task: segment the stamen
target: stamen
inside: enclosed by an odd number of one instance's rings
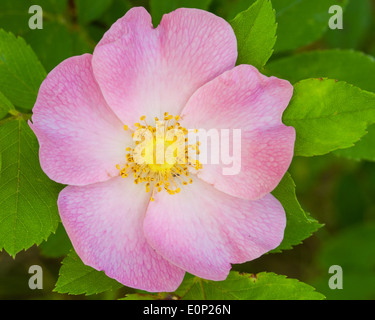
[[[182,187],[194,182],[189,176],[189,167],[198,170],[203,168],[202,164],[197,160],[189,158],[192,149],[198,156],[199,152],[199,141],[195,144],[188,144],[188,130],[182,127],[179,121],[182,117],[171,115],[165,111],[162,123],[157,117],[154,118],[156,126],[152,126],[147,124],[145,115],[140,117],[140,121],[144,122],[145,126],[138,123],[133,124],[138,129],[148,129],[152,136],[152,140],[146,141],[146,136],[142,136],[142,141],[135,141],[135,148],[129,147],[125,148],[128,153],[126,155],[127,164],[121,168],[117,163],[116,167],[120,172],[121,177],[126,178],[131,174],[134,178],[134,184],[145,183],[145,190],[148,194],[152,189],[151,201],[155,201],[155,192],[162,192],[163,189],[171,195],[179,194]],[[175,164],[164,163],[158,165],[156,151],[159,143],[162,143],[164,150],[164,159],[166,149],[172,147],[176,147],[175,151],[172,148]],[[137,163],[135,154],[140,146],[143,146],[142,155],[148,154],[147,151],[151,151],[152,157],[151,162],[141,163]],[[176,132],[183,134],[183,139],[179,142]],[[174,137],[172,141],[166,140],[167,135]],[[178,154],[178,147],[182,148],[182,156]],[[160,126],[164,126],[164,130],[156,130]],[[124,130],[126,131],[130,128],[124,124]],[[132,137],[135,137],[136,132],[132,132]],[[160,137],[161,132],[165,134]],[[199,131],[195,129],[196,134]]]

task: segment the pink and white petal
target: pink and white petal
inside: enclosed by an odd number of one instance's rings
[[[144,237],[143,228],[143,222],[150,196],[144,190],[140,185],[136,186],[132,180],[117,177],[107,181],[83,187],[69,186],[62,191],[58,200],[59,211],[63,224],[76,251],[84,263],[100,271],[104,271],[108,276],[115,279],[126,286],[153,292],[175,291],[184,278],[184,271],[168,262],[151,248]]]
[[[104,99],[93,75],[91,64],[92,56],[87,54],[82,56],[69,58],[56,67],[47,77],[41,86],[33,112],[31,127],[39,140],[40,148],[40,162],[45,173],[53,180],[62,184],[79,185],[84,185],[106,180],[119,174],[115,164],[124,163],[126,154],[125,147],[132,142],[131,135],[124,130],[121,122],[108,106]]]
[[[293,86],[287,81],[273,77],[269,78],[260,74],[256,68],[248,65],[241,65],[221,75],[198,90],[189,101],[182,113],[182,123],[184,127],[191,129],[195,128],[208,130],[215,129],[221,134],[221,129],[240,130],[240,136],[232,135],[223,135],[220,143],[229,143],[229,153],[233,156],[232,162],[241,169],[227,172],[225,168],[232,166],[218,160],[217,164],[203,164],[203,169],[198,172],[199,177],[224,192],[237,197],[253,200],[259,199],[273,190],[279,183],[290,165],[294,153],[295,133],[294,128],[285,126],[282,122],[282,115],[289,103],[293,93]],[[202,154],[210,153],[211,148],[220,149],[208,140],[207,145],[207,150],[201,148]],[[205,141],[201,141],[202,146],[206,145]],[[222,155],[220,160],[224,160]]]
[[[269,194],[257,201],[252,201],[236,198],[221,192],[199,179],[195,178],[193,184],[183,188],[180,193],[172,196],[164,192],[157,193],[155,201],[149,204],[144,224],[145,236],[152,247],[167,259],[181,268],[199,277],[212,280],[225,280],[231,268],[231,263],[243,263],[257,258],[278,246],[282,241],[286,224],[286,216],[283,208],[276,198]]]
[[[151,17],[144,8],[133,8],[122,18],[118,20],[104,36],[94,52],[93,65],[95,76],[108,103],[121,120],[131,125],[139,121],[140,117],[144,115],[148,118],[160,117],[166,112],[176,115],[180,113],[191,95],[200,87],[225,71],[234,67],[237,57],[237,44],[235,35],[230,25],[224,20],[206,11],[195,9],[179,9],[164,16],[159,26],[155,29],[152,24]]]

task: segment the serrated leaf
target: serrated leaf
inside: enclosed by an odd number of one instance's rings
[[[0,92],[0,119],[4,118],[11,110],[14,110],[14,107],[12,103],[6,98],[2,92]]]
[[[117,282],[117,281],[106,276],[104,272],[100,272],[88,266],[84,265],[76,253],[73,250],[63,261],[59,274],[59,278],[56,284],[54,291],[60,293],[67,293],[73,295],[79,295],[83,294],[88,295],[97,294],[106,291],[120,289],[123,285]]]
[[[339,5],[345,8],[347,1],[345,0],[278,0],[273,1],[273,5],[276,10],[276,20],[278,23],[278,38],[275,47],[275,51],[279,52],[284,51],[293,50],[313,42],[321,38],[324,33],[328,28],[328,23],[331,16],[329,13],[329,8],[333,5]]]
[[[183,282],[178,290],[173,294],[183,300],[321,300],[325,298],[322,294],[316,292],[314,288],[304,283],[294,279],[289,279],[285,276],[277,275],[273,273],[260,273],[256,275],[246,274],[241,274],[237,272],[231,272],[225,281],[217,281],[219,282],[204,280],[187,274]]]
[[[285,209],[287,220],[287,225],[285,231],[283,240],[279,247],[270,252],[279,252],[283,250],[292,249],[292,247],[302,243],[302,242],[323,226],[318,221],[314,219],[307,213],[303,210],[296,197],[295,184],[290,174],[286,172],[286,174],[276,189],[272,193],[281,203]]]
[[[173,11],[179,8],[195,8],[200,9],[207,10],[212,1],[213,0],[150,0],[150,8],[154,26],[157,26],[161,20],[163,15]]]
[[[294,83],[307,78],[316,78],[325,77],[347,82],[360,88],[368,91],[375,92],[375,59],[360,52],[349,50],[328,50],[324,51],[315,51],[303,53],[280,59],[267,64],[265,71],[266,74],[275,76],[286,79]],[[342,156],[353,159],[375,161],[375,138],[374,129],[369,128],[369,133],[364,136],[355,146],[344,150],[339,150],[335,151],[336,154]]]
[[[375,94],[360,89],[344,82],[338,82],[334,80],[324,79],[310,79],[299,82],[295,86],[294,95],[290,103],[283,116],[283,122],[289,126],[293,126],[296,130],[297,135],[295,149],[295,155],[300,156],[309,156],[322,155],[338,149],[343,149],[351,147],[362,137],[367,133],[366,128],[375,122]]]
[[[57,197],[61,187],[48,178],[41,169],[39,163],[37,139],[27,124],[22,118],[6,122],[0,128],[0,152],[2,156],[2,167],[0,181],[0,250],[4,249],[10,254],[14,256],[23,249],[27,249],[35,244],[39,244],[56,230],[59,220],[57,208]]]
[[[73,247],[69,238],[62,224],[59,224],[57,228],[55,233],[50,236],[47,241],[43,242],[39,247],[40,250],[43,255],[50,258],[58,258],[69,254]]]
[[[247,10],[238,14],[230,23],[236,35],[238,44],[238,57],[237,64],[249,64],[254,66],[259,69],[263,67],[271,56],[273,52],[273,48],[276,41],[276,32],[277,26],[275,18],[275,14],[270,0],[258,0]]]
[[[34,105],[40,85],[46,76],[46,72],[33,51],[21,37],[16,38],[13,34],[0,30],[0,90],[15,106],[19,106],[26,109],[31,109]]]
[[[350,159],[359,160],[375,161],[375,125],[371,125],[368,129],[368,133],[351,148],[333,151],[336,155],[345,157]]]

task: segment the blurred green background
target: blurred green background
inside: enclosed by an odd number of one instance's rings
[[[294,159],[290,171],[297,185],[297,195],[302,207],[325,226],[314,235],[292,250],[277,254],[266,255],[254,261],[241,265],[234,266],[234,270],[245,271],[250,273],[270,271],[303,281],[315,287],[329,299],[375,299],[375,163],[350,160],[333,155],[319,157]],[[251,0],[165,0],[138,1],[118,0],[35,0],[0,0],[0,27],[23,37],[30,44],[48,72],[67,57],[92,51],[106,30],[132,6],[144,6],[152,13],[155,24],[159,21],[163,12],[167,12],[179,7],[199,7],[210,11],[228,20],[232,19],[237,13],[249,7],[255,1]],[[4,252],[0,253],[0,299],[112,299],[123,296],[126,289],[89,297],[63,295],[52,292],[57,279],[63,256],[71,246],[60,224],[57,234],[52,236],[49,242],[19,254],[13,259]],[[344,14],[344,30],[328,30],[321,39],[308,46],[296,50],[300,52],[321,49],[353,49],[375,56],[375,0],[350,0]],[[44,30],[30,30],[28,26],[29,15],[28,8],[33,4],[39,4],[44,10]],[[31,265],[41,265],[44,271],[44,289],[32,291],[28,286],[29,275],[28,270]],[[344,273],[344,290],[330,290],[328,286],[329,277],[328,270],[331,265],[341,265]],[[60,252],[51,249],[51,243],[59,243]],[[274,55],[272,59],[293,53],[287,52]],[[348,64],[345,68],[356,68]],[[276,3],[284,0],[272,0]]]

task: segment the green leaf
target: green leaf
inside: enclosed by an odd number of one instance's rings
[[[35,244],[39,244],[56,230],[59,220],[57,208],[57,196],[61,187],[49,179],[42,171],[39,164],[37,139],[25,121],[21,118],[4,123],[0,128],[0,152],[2,156],[2,169],[0,183],[0,249],[4,249],[10,254],[14,256],[23,249],[27,249]]]
[[[251,64],[259,69],[263,67],[271,56],[273,52],[273,48],[276,41],[276,33],[277,25],[275,19],[275,14],[270,0],[258,0],[247,10],[237,15],[235,19],[230,22],[236,35],[238,43],[238,57],[237,64]]]
[[[112,0],[76,0],[78,19],[80,23],[84,25],[89,23],[99,18],[108,10],[112,3]]]
[[[360,52],[349,50],[329,50],[325,51],[318,51],[308,52],[276,60],[268,64],[265,69],[266,74],[284,78],[294,83],[307,78],[316,78],[325,77],[347,82],[360,88],[375,93],[375,59]],[[375,161],[375,138],[374,129],[370,129],[368,134],[363,137],[354,147],[348,149],[334,151],[338,155],[343,156],[348,158]]]
[[[307,156],[322,155],[337,149],[343,149],[351,147],[362,137],[367,133],[366,130],[369,125],[375,122],[375,94],[360,89],[344,82],[338,82],[334,80],[314,79],[310,79],[299,82],[295,86],[295,92],[290,104],[284,113],[283,118],[283,122],[289,126],[293,126],[296,130],[297,136],[295,148],[295,155],[300,156]]]
[[[100,272],[88,266],[84,265],[76,253],[73,250],[63,261],[59,274],[59,278],[54,291],[60,293],[67,293],[73,295],[78,295],[82,294],[89,295],[96,294],[107,291],[119,289],[124,286],[115,280],[106,276],[104,272]]]
[[[173,11],[179,8],[195,8],[200,9],[207,10],[212,1],[213,0],[150,0],[150,8],[154,26],[157,26],[161,20],[163,15]]]
[[[265,74],[276,76],[280,78],[286,79],[293,83],[309,78],[319,78],[324,77],[347,82],[364,90],[375,92],[375,59],[360,52],[349,50],[327,50],[325,51],[311,51],[276,60],[268,63],[265,69]]]
[[[55,233],[50,236],[47,241],[42,243],[39,247],[42,254],[47,257],[54,258],[58,258],[67,255],[72,249],[72,245],[70,240],[62,224],[59,224],[57,228]]]
[[[273,273],[260,273],[256,275],[237,273],[239,272],[230,272],[228,278],[224,281],[215,282],[202,279],[187,274],[179,289],[173,294],[183,300],[298,300],[321,300],[325,298],[322,294],[316,292],[314,288],[306,284],[294,279],[289,279],[285,276],[277,275]]]
[[[0,29],[0,90],[15,106],[19,106],[26,109],[31,109],[34,105],[40,85],[46,76],[46,72],[33,51],[22,38],[17,38],[12,34]]]
[[[329,8],[333,5],[339,5],[345,8],[347,1],[345,0],[273,0],[273,5],[276,10],[276,19],[278,23],[278,38],[275,47],[276,52],[293,50],[311,43],[321,38],[324,33],[328,28],[328,23],[331,16],[329,13]]]
[[[271,252],[279,252],[283,250],[292,249],[292,247],[302,243],[302,241],[309,237],[320,228],[323,226],[319,223],[303,210],[296,197],[295,184],[290,174],[286,172],[286,174],[276,189],[272,193],[281,203],[285,209],[287,220],[287,225],[285,231],[283,240],[279,247]]]
[[[336,155],[345,157],[350,159],[359,160],[375,161],[375,125],[371,125],[368,129],[368,133],[351,148],[341,150],[337,150],[334,152]]]
[[[12,103],[0,92],[0,119],[4,118],[12,109],[14,112],[14,107]]]

